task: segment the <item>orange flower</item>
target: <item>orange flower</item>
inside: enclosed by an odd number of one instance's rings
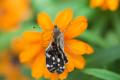
[[[28,9],[29,6],[28,5],[29,2],[26,0],[0,0],[0,30],[5,31],[9,31],[10,30],[18,27],[19,22],[28,17],[25,16],[28,16],[29,7]]]
[[[55,20],[54,24],[52,24],[52,23],[49,16],[45,13],[43,12],[38,15],[38,23],[41,27],[43,30],[43,32],[24,32],[22,39],[24,40],[24,49],[20,55],[20,61],[23,63],[31,62],[32,74],[33,77],[38,78],[42,77],[53,79],[51,80],[58,79],[64,79],[67,77],[68,73],[74,70],[74,68],[83,69],[85,65],[85,61],[82,55],[85,54],[89,54],[93,53],[93,51],[92,47],[85,43],[85,42],[74,39],[76,37],[83,33],[87,27],[87,21],[85,17],[81,16],[77,17],[76,19],[72,19],[72,17],[73,13],[71,9],[67,9],[58,14],[58,15]],[[46,66],[45,51],[48,46],[52,40],[53,34],[53,32],[52,34],[55,25],[57,25],[61,32],[64,33],[64,45],[65,55],[67,56],[68,62],[69,63],[65,64],[65,69],[63,73],[61,74],[53,73],[49,72]]]
[[[20,72],[21,69],[20,68],[18,65],[15,64],[15,62],[13,60],[16,60],[13,58],[13,55],[12,55],[8,51],[2,52],[0,53],[0,76],[2,77],[3,76],[5,78],[5,80],[29,80],[29,78],[24,76],[24,75],[22,75],[22,72]],[[4,80],[4,79],[3,80]]]
[[[12,52],[14,52],[15,55],[19,55],[19,54],[24,48],[24,44],[23,40],[20,39],[20,38],[16,38],[12,40],[11,44],[11,48]]]
[[[100,7],[104,10],[109,10],[113,11],[117,10],[117,9],[119,5],[119,0],[91,0],[90,2],[90,6],[93,8]]]

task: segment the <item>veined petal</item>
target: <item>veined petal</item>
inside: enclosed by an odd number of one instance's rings
[[[24,41],[29,42],[41,42],[41,32],[25,32],[24,31],[23,36]]]
[[[87,44],[83,42],[78,40],[73,39],[71,40],[67,40],[65,43],[65,49],[74,54],[78,55],[82,55],[86,53],[87,54],[93,53],[93,51],[92,47]]]
[[[53,25],[50,19],[50,17],[45,13],[43,12],[38,15],[38,20],[37,18],[38,23],[42,28],[44,30],[49,31],[53,30]]]
[[[111,11],[114,11],[118,8],[119,4],[119,0],[106,0],[107,2],[106,3],[108,7]]]
[[[32,76],[36,78],[38,78],[42,77],[45,69],[45,57],[43,51],[40,55],[36,56],[35,62],[33,63],[32,68]]]
[[[84,32],[87,27],[88,23],[87,24],[87,19],[83,16],[79,16],[81,17],[78,17],[69,24],[67,29],[66,29],[64,34],[65,38],[66,39],[70,39],[78,36],[82,33]]]
[[[62,32],[64,29],[65,29],[72,19],[72,17],[73,13],[71,9],[65,9],[65,10],[58,14],[58,16],[57,16],[55,21],[55,25],[57,25]]]
[[[31,46],[23,51],[20,55],[19,58],[20,58],[20,62],[24,63],[29,61],[35,57],[41,50],[41,49],[40,45],[34,45],[33,47],[33,44],[31,49]]]
[[[102,4],[103,6],[104,0],[90,0],[90,6],[93,8],[100,7]]]

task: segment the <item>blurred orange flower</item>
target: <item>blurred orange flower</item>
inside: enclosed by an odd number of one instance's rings
[[[13,55],[10,54],[8,51],[2,52],[0,53],[0,76],[6,79],[5,80],[28,80],[28,77],[26,77],[24,75],[22,75],[22,73],[20,72],[20,67],[18,66],[18,64],[16,64],[16,62],[14,58]],[[13,60],[14,60],[14,61]],[[14,61],[15,61],[15,62]],[[4,79],[3,80],[4,80]]]
[[[23,37],[22,35],[22,39],[24,42],[24,48],[22,52],[21,51],[19,58],[20,56],[20,62],[24,63],[31,62],[32,74],[33,77],[38,78],[42,77],[43,76],[52,80],[57,79],[64,79],[67,77],[68,73],[74,70],[74,68],[83,69],[85,65],[85,61],[82,55],[85,54],[89,54],[93,53],[93,51],[92,47],[85,43],[85,42],[74,39],[73,39],[81,34],[86,30],[87,26],[88,25],[87,20],[84,16],[80,16],[75,19],[72,19],[72,17],[73,13],[71,9],[65,9],[65,10],[58,14],[54,23],[53,25],[52,23],[49,16],[45,13],[43,12],[38,15],[38,23],[41,27],[43,30],[43,32],[24,32]],[[60,30],[60,31],[64,33],[64,44],[65,53],[68,59],[68,63],[66,64],[65,65],[65,70],[63,73],[59,74],[55,73],[51,73],[48,71],[46,66],[45,51],[51,41],[53,36],[52,32],[55,25],[57,25]]]
[[[24,48],[24,41],[20,38],[14,38],[11,43],[11,49],[14,53],[15,55],[19,55],[19,54]]]
[[[90,0],[90,6],[93,8],[100,7],[104,10],[109,10],[113,11],[117,10],[117,9],[119,5],[119,0]]]
[[[18,25],[20,21],[21,21],[26,18],[27,18],[29,10],[29,4],[28,0],[0,0],[0,30],[3,31],[8,31],[18,28],[19,25]]]

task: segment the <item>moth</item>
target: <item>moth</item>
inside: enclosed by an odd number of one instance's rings
[[[63,34],[56,25],[55,27],[54,25],[53,34],[53,39],[52,40],[49,44],[49,45],[46,49],[46,65],[49,72],[53,73],[57,72],[55,73],[61,74],[63,71],[64,73],[65,65],[68,61],[68,60],[64,52],[64,39]]]

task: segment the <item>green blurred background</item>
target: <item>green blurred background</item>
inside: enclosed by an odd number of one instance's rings
[[[77,16],[86,16],[88,19],[89,24],[88,29],[80,36],[76,38],[82,40],[92,45],[95,51],[95,53],[91,55],[85,55],[85,58],[87,62],[87,64],[84,70],[80,70],[76,69],[75,71],[71,72],[66,80],[120,80],[120,9],[119,7],[116,11],[102,10],[100,8],[92,9],[89,4],[90,2],[90,0],[30,0],[30,17],[26,20],[21,22],[20,24],[21,28],[15,31],[5,32],[1,31],[0,34],[0,50],[1,54],[3,54],[2,52],[10,48],[11,40],[12,40],[17,37],[19,37],[22,33],[23,32],[29,30],[35,30],[40,31],[36,21],[37,19],[37,14],[42,11],[47,12],[54,21],[54,19],[56,14],[60,11],[66,8],[72,8],[74,12],[74,17]],[[14,65],[22,71],[21,74],[28,78],[28,79],[25,80],[34,80],[31,76],[31,71],[26,67],[21,64],[17,65]],[[4,75],[1,74],[0,76],[0,80],[7,80]],[[39,79],[42,80],[46,80],[43,78]],[[2,64],[0,61],[0,65]],[[35,28],[32,27],[34,26]]]

